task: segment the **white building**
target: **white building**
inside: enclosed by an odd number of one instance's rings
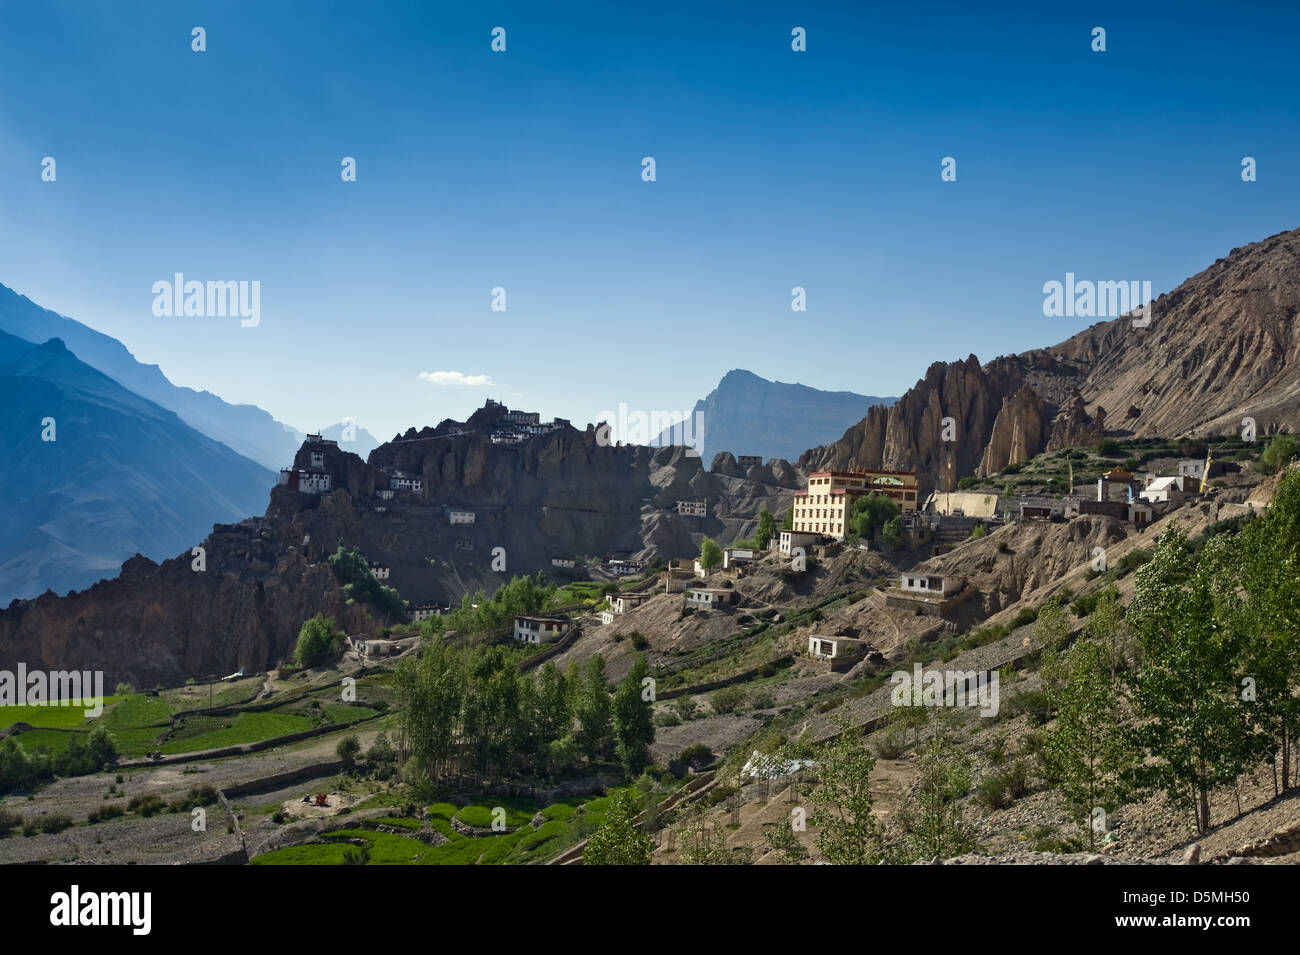
[[[707,516],[707,505],[705,501],[678,501],[676,504],[677,513],[688,516]]]
[[[390,568],[381,564],[376,561],[370,561],[370,573],[378,580],[388,580],[390,576]]]
[[[563,618],[519,616],[514,618],[514,638],[519,641],[534,644],[556,640],[568,632],[571,626],[570,621]]]
[[[609,599],[612,612],[616,614],[624,614],[634,609],[650,597],[649,593],[637,593],[612,594]]]
[[[475,523],[475,512],[455,510],[448,511],[449,520],[452,525],[465,524],[471,524]]]
[[[1148,502],[1181,503],[1187,496],[1184,491],[1184,477],[1160,477],[1152,479],[1140,493],[1139,497]]]
[[[809,655],[817,659],[829,660],[848,659],[862,656],[865,650],[865,642],[861,640],[839,636],[831,636],[809,635],[808,650]]]
[[[734,589],[696,587],[698,588],[688,588],[685,593],[686,605],[704,609],[708,609],[720,606],[726,606],[734,603],[737,595]]]
[[[319,494],[328,493],[331,488],[331,477],[330,473],[303,470],[281,469],[278,483],[282,486],[287,486],[302,493],[311,494]]]
[[[433,617],[442,615],[443,611],[442,606],[436,603],[423,603],[409,605],[408,612],[414,622],[419,622],[430,619]]]
[[[760,559],[761,553],[752,549],[736,548],[726,548],[723,552],[723,569],[729,569],[734,565],[752,563]]]
[[[571,558],[551,558],[551,565],[554,567],[566,569],[572,569],[576,567],[576,560]]]
[[[929,575],[903,573],[900,579],[900,589],[907,593],[946,598],[960,592],[965,584],[964,578],[957,576]]]
[[[418,493],[422,491],[423,483],[421,478],[415,476],[399,470],[393,473],[390,477],[390,489],[394,491],[410,491]]]
[[[388,501],[393,499],[396,492],[390,488],[376,490],[376,496],[381,500]]]
[[[795,548],[802,548],[806,549],[816,543],[822,535],[810,532],[782,530],[779,534],[779,553],[784,556],[792,556]]]

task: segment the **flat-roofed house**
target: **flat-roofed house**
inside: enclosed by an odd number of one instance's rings
[[[519,641],[534,644],[556,640],[563,636],[571,628],[571,623],[567,618],[549,617],[517,616],[514,620],[514,638]]]

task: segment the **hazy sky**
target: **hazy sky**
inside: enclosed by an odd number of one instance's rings
[[[584,423],[605,409],[688,409],[732,367],[827,389],[899,395],[935,360],[982,359],[1060,341],[1091,321],[1043,317],[1043,283],[1071,272],[1094,280],[1149,280],[1159,294],[1244,243],[1300,225],[1300,145],[1295,68],[1297,14],[1274,4],[1060,4],[1068,10],[963,10],[934,4],[686,3],[89,3],[0,3],[0,283],[117,338],[176,382],[256,405],[305,430],[350,416],[378,436],[467,414],[487,397]],[[236,318],[156,318],[151,285],[180,271],[193,280],[259,280],[261,324],[244,329]],[[491,386],[437,384],[421,372],[487,377]],[[791,312],[792,287],[807,288],[807,312]],[[1258,160],[1258,182],[1241,181],[1243,156]],[[940,160],[957,159],[957,182],[940,181]],[[342,157],[356,157],[357,182],[340,180]],[[791,51],[791,28],[807,29],[807,52]],[[41,182],[41,160],[57,159],[57,182]],[[205,27],[207,52],[191,51],[192,27]],[[1106,28],[1106,53],[1092,52],[1092,27]],[[643,156],[655,157],[657,182],[641,181]],[[495,286],[506,288],[507,311],[490,310]],[[506,28],[506,53],[489,48],[496,26]]]

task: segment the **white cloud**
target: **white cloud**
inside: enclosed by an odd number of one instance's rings
[[[443,386],[490,386],[495,384],[488,375],[469,375],[456,371],[438,371],[434,372],[420,372],[418,377],[433,384]]]

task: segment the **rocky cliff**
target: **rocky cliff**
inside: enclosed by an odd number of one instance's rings
[[[869,467],[916,468],[924,485],[942,490],[962,475],[991,473],[1042,450],[1097,443],[1107,433],[1142,436],[1206,435],[1241,431],[1245,417],[1253,419],[1260,434],[1300,428],[1300,332],[1294,319],[1300,314],[1300,230],[1283,233],[1236,250],[1154,302],[1149,323],[1139,327],[1129,316],[1094,325],[1056,346],[998,358],[981,366],[977,358],[931,366],[921,380],[888,409],[874,408],[835,443],[806,451],[797,462],[802,469]],[[943,418],[954,418],[955,440],[944,440]],[[1105,409],[1119,409],[1117,419],[1108,419]]]
[[[302,621],[319,612],[334,614],[350,634],[375,633],[382,623],[346,601],[326,559],[341,543],[392,569],[388,582],[410,602],[455,602],[480,588],[490,591],[516,574],[552,570],[552,558],[598,559],[611,553],[672,558],[697,554],[704,534],[724,542],[752,533],[763,506],[778,515],[787,508],[802,477],[786,462],[772,462],[745,475],[710,473],[682,448],[611,447],[598,442],[593,426],[581,431],[568,427],[512,445],[491,442],[491,415],[407,434],[374,450],[368,462],[330,443],[302,444],[293,467],[329,472],[332,490],[320,496],[276,486],[264,517],[215,527],[202,546],[204,567],[198,569],[189,551],[160,565],[138,556],[126,563],[120,576],[64,598],[50,594],[0,610],[0,669],[22,660],[30,667],[103,669],[109,684],[126,679],[141,686],[268,664],[291,654]],[[422,490],[384,494],[396,469],[423,478]],[[677,500],[705,501],[708,516],[691,518],[676,513]],[[474,514],[472,523],[451,524],[451,511]]]

